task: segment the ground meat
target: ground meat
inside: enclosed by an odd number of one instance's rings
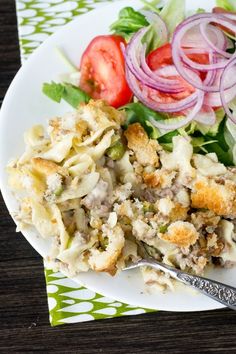
[[[174,195],[173,190],[172,192],[171,188],[166,188],[161,190],[155,191],[156,196],[161,197],[159,198],[163,198],[170,197],[168,198],[173,199]]]

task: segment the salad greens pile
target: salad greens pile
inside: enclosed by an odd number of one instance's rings
[[[172,138],[177,135],[187,136],[191,136],[193,145],[195,152],[204,154],[209,152],[213,152],[217,154],[219,160],[227,166],[236,164],[236,125],[226,118],[224,110],[220,107],[216,112],[216,123],[212,126],[207,126],[194,121],[187,126],[167,133],[158,129],[152,125],[151,119],[158,120],[168,119],[177,120],[183,117],[170,118],[168,114],[156,112],[134,99],[135,101],[119,108],[126,111],[127,115],[127,119],[124,126],[124,129],[134,122],[138,122],[143,126],[150,138],[155,139],[167,150],[172,151]],[[118,19],[110,26],[112,33],[122,36],[128,42],[134,33],[143,27],[150,26],[147,33],[149,46],[148,51],[157,48],[160,44],[161,39],[157,38],[155,29],[153,24],[149,24],[142,10],[137,11],[130,7],[125,7],[120,11]],[[75,86],[70,83],[58,83],[52,82],[43,84],[43,93],[53,100],[59,103],[63,99],[73,107],[77,108],[79,104],[83,102],[87,103],[90,99],[89,95],[82,91],[79,87]],[[177,25],[183,21],[185,17],[185,0],[168,0],[166,4],[163,8],[158,7],[161,0],[154,0],[150,2],[143,0],[144,8],[157,12],[166,22],[170,35],[173,33]],[[216,5],[228,11],[236,11],[236,0],[216,0]],[[236,114],[236,100],[229,106]],[[203,12],[204,10],[200,9],[196,12]],[[233,43],[235,48],[235,41]]]

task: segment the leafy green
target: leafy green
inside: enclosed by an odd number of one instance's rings
[[[62,98],[73,107],[76,108],[77,108],[80,103],[88,103],[90,99],[90,96],[89,96],[83,91],[79,88],[73,85],[69,84],[64,84],[65,88]]]
[[[236,11],[236,1],[234,0],[216,0],[216,5],[222,8],[223,8],[228,11],[232,11],[232,12]]]
[[[150,1],[142,0],[141,1],[145,6],[143,8],[144,10],[148,10],[159,13],[161,9],[157,7],[159,6],[157,5],[159,5],[161,0],[154,0]]]
[[[217,154],[219,160],[226,165],[233,165],[232,148],[227,142],[224,136],[225,128],[225,124],[226,120],[224,118],[225,114],[223,109],[218,109],[220,110],[216,111],[217,123],[213,126],[207,126],[200,124],[196,122],[192,122],[189,126],[176,130],[167,133],[159,137],[158,140],[164,149],[171,151],[172,149],[172,140],[174,136],[179,135],[187,135],[191,136],[191,142],[194,148],[194,151],[203,153],[214,152]]]
[[[162,17],[166,24],[170,35],[175,31],[177,25],[182,22],[185,18],[185,0],[177,0],[179,1],[173,0],[168,0],[167,4],[165,5],[159,14]]]
[[[53,82],[51,84],[45,83],[43,85],[43,93],[53,100],[58,103],[61,101],[64,90],[64,88],[62,84],[57,84]]]
[[[233,165],[233,161],[232,152],[229,145],[227,143],[225,137],[225,133],[226,119],[224,119],[220,124],[218,131],[214,138],[217,142],[214,142],[204,146],[207,152],[215,152],[218,157],[219,161],[223,163],[227,166],[229,166]],[[206,142],[212,141],[212,137],[208,135],[207,134],[204,138]]]
[[[153,25],[149,25],[149,28],[147,32],[143,37],[141,42],[146,44],[146,52],[147,54],[151,52],[153,50],[159,47],[165,43],[163,40],[164,39],[157,36],[157,32],[155,28],[155,24],[151,24]]]
[[[157,129],[151,124],[150,119],[151,118],[158,120],[163,119],[163,117],[160,113],[156,112],[145,106],[142,103],[138,102],[130,103],[120,108],[125,110],[127,114],[127,118],[125,123],[124,128],[127,128],[130,124],[138,122],[142,125],[145,130],[150,138],[155,139],[157,139],[160,134],[159,133]]]
[[[232,166],[233,164],[232,154],[231,154],[229,150],[225,151],[218,143],[214,142],[206,146],[206,149],[209,154],[209,152],[213,153],[212,152],[216,153],[217,156],[219,161],[223,163],[224,165],[228,166]]]
[[[236,125],[229,119],[228,118],[225,125],[224,136],[226,141],[229,147],[232,154],[232,158],[235,166],[236,164]],[[230,104],[229,106],[231,110],[232,110],[234,115],[236,114],[236,100],[233,100]]]
[[[155,28],[155,23],[151,24],[147,21],[144,15],[140,12],[136,11],[131,7],[125,7],[120,11],[118,20],[113,23],[110,28],[114,33],[123,37],[128,41],[134,33],[135,33],[140,29],[144,27],[149,27],[147,33],[143,36],[142,42],[147,44],[147,53],[157,48],[161,45],[164,44],[163,39],[157,36],[157,32]],[[146,3],[150,5],[152,3]]]
[[[198,8],[196,12],[197,13],[205,13],[206,11],[206,10],[202,8]]]
[[[172,144],[172,141],[173,137],[179,135],[179,134],[178,130],[174,130],[174,131],[169,132],[163,135],[158,138],[158,142],[161,144]]]
[[[150,24],[142,13],[135,10],[131,7],[125,7],[120,11],[118,19],[110,26],[110,30],[114,33],[123,36],[127,42],[135,32],[144,27],[149,26],[149,28],[142,41],[147,43],[147,53],[154,49],[158,48],[160,46],[164,43],[162,38],[158,38],[156,29],[155,28],[155,23]],[[166,23],[170,34],[172,34],[176,27],[185,17],[185,0],[168,0],[167,4],[160,10],[156,7],[160,0],[153,0],[150,2],[143,0],[145,7],[153,11],[158,12],[163,19]]]
[[[232,154],[232,158],[235,166],[236,164],[236,143],[235,128],[235,124],[228,120],[225,127],[224,136],[227,143],[230,148],[231,154]]]
[[[113,23],[110,27],[110,30],[114,32],[115,34],[123,36],[126,40],[129,40],[132,35],[136,32],[143,27],[148,26],[149,24],[144,15],[137,11],[136,11],[131,7],[125,7],[119,12],[119,16],[118,20]]]
[[[199,123],[195,121],[192,122],[190,126],[190,131],[189,129],[188,134],[193,134],[193,133],[198,131],[203,135],[208,135],[214,137],[218,132],[220,123],[221,123],[224,118],[225,114],[225,112],[222,107],[221,109],[219,109],[215,112],[216,116],[216,123],[212,126],[207,125]]]
[[[236,50],[236,39],[235,35],[230,35],[232,34],[226,33],[224,30],[224,32],[228,38],[229,43],[229,47],[226,51],[231,54],[234,54]]]
[[[52,81],[51,83],[44,83],[43,86],[42,90],[44,94],[54,101],[58,103],[60,103],[62,99],[69,103],[72,107],[77,108],[80,103],[88,103],[90,99],[90,97],[83,91],[78,87],[75,86],[68,83],[56,83]]]
[[[233,165],[234,158],[232,151],[235,151],[235,161],[236,159],[236,128],[231,126],[229,130],[231,130],[230,137],[231,138],[230,143],[228,142],[229,134],[225,137],[226,126],[228,128],[228,119],[226,125],[226,118],[224,117],[224,113],[222,109],[216,110],[217,122],[213,127],[204,127],[204,125],[199,126],[199,124],[194,122],[186,127],[163,134],[150,123],[150,118],[160,121],[168,120],[161,114],[150,109],[139,102],[127,104],[126,106],[121,107],[121,109],[126,109],[127,117],[124,127],[125,129],[130,124],[138,122],[142,125],[150,138],[157,139],[164,149],[168,151],[172,151],[172,141],[173,137],[178,135],[187,136],[191,136],[191,142],[194,148],[194,151],[201,153],[215,152],[218,157],[219,161],[228,166]],[[177,118],[173,118],[171,120],[182,119],[182,117]],[[236,108],[236,102],[235,104],[235,110]]]

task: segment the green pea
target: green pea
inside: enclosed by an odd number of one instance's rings
[[[64,189],[63,186],[58,187],[54,192],[54,195],[57,197],[59,197],[62,193]]]
[[[107,155],[113,160],[118,160],[122,158],[125,152],[125,147],[121,141],[119,140],[118,139],[111,147],[107,149]]]
[[[154,205],[152,203],[145,201],[143,203],[143,209],[144,213],[148,212],[152,212],[156,211],[154,209]]]
[[[168,226],[163,224],[163,226],[162,224],[159,228],[159,231],[160,233],[164,233],[168,230]]]
[[[100,238],[99,241],[100,247],[102,251],[105,251],[107,247],[109,242],[108,237],[103,237],[105,238]]]
[[[72,243],[74,237],[72,236],[70,236],[67,243],[66,248],[69,249],[71,247]]]

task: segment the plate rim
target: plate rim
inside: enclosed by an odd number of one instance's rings
[[[65,28],[68,28],[76,23],[81,21],[81,17],[85,18],[88,17],[88,18],[94,13],[101,12],[102,10],[112,8],[112,6],[119,4],[121,8],[128,5],[133,3],[134,5],[138,6],[139,0],[129,0],[128,2],[125,0],[120,0],[120,1],[110,3],[104,1],[104,6],[99,7],[79,16],[68,23],[62,27],[57,31],[51,35],[33,52],[27,60],[18,71],[14,77],[7,91],[3,100],[0,112],[0,132],[4,122],[4,113],[7,108],[8,102],[17,83],[21,76],[23,76],[29,65],[40,52],[44,50],[44,47],[48,45],[48,43],[53,42],[55,38],[65,31]],[[162,311],[185,312],[191,312],[211,310],[217,309],[225,307],[222,304],[212,301],[212,306],[204,306],[200,309],[187,309],[183,308],[179,309],[176,309],[176,306],[172,308],[168,309],[161,309]],[[3,199],[8,210],[15,223],[14,218],[10,212],[7,200],[7,195],[2,178],[2,173],[0,173],[0,187]],[[78,284],[83,285],[96,292],[100,292],[95,285],[94,289],[91,283],[88,287],[80,278],[79,280],[78,277],[68,277],[77,282]],[[117,297],[111,296],[109,292],[102,290],[102,294],[111,298],[118,301],[125,302],[119,295]],[[23,237],[27,240],[34,249],[42,256],[42,251],[41,253],[40,247],[36,247],[31,243],[29,238],[22,232]],[[140,307],[145,307],[142,305],[138,304],[135,300],[129,299],[128,304]],[[158,310],[159,309],[158,305],[154,310]],[[0,154],[0,165],[1,163],[1,152]],[[61,272],[67,276],[66,272]]]

